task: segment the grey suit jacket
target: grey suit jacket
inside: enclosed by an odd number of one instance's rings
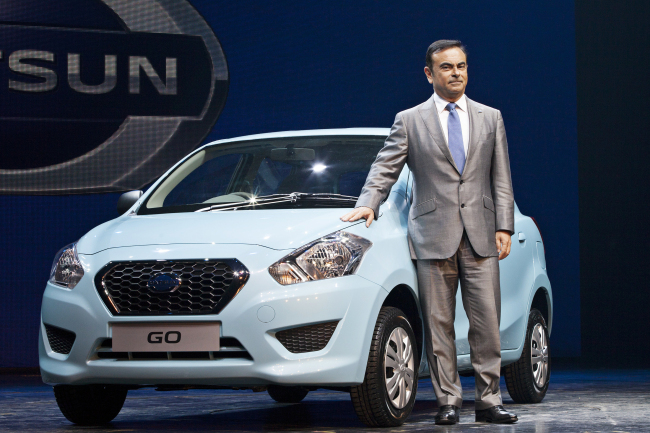
[[[398,113],[384,146],[377,155],[355,207],[366,206],[374,210],[375,216],[379,217],[379,206],[386,198],[406,162],[414,175],[413,199],[409,214],[408,227],[409,240],[413,259],[443,259],[451,257],[458,249],[464,227],[475,252],[482,257],[498,255],[495,242],[495,234],[498,229],[514,233],[514,202],[506,135],[500,111],[473,101],[467,98],[470,124],[470,137],[465,167],[462,176],[456,166],[443,133],[432,95],[429,100],[413,108]]]

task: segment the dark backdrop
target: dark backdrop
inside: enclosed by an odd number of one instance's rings
[[[650,237],[648,215],[650,210],[648,172],[650,156],[650,140],[648,135],[650,86],[647,71],[650,65],[647,55],[650,44],[650,1],[626,1],[580,0],[576,4],[576,15],[580,220],[580,242],[582,350],[584,361],[587,365],[648,367],[650,363],[650,349],[647,343],[650,296],[648,285],[650,255],[647,244]]]
[[[271,2],[192,0],[214,30],[225,50],[230,72],[230,89],[225,109],[207,140],[271,131],[322,128],[359,127],[390,127],[396,113],[426,100],[433,92],[423,73],[425,48],[436,39],[459,38],[468,46],[469,81],[467,96],[502,111],[508,136],[515,196],[521,212],[538,219],[545,242],[549,275],[554,292],[555,316],[552,340],[554,356],[576,356],[580,354],[580,289],[578,221],[578,178],[574,3],[560,0],[534,3],[515,1],[461,3],[372,1],[340,2]],[[101,222],[116,217],[117,194],[56,197],[0,197],[0,367],[37,366],[36,340],[41,296],[55,252]]]

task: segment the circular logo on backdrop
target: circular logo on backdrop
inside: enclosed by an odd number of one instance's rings
[[[0,12],[0,194],[63,194],[134,190],[153,180],[199,144],[213,127],[225,103],[229,82],[226,59],[216,36],[200,14],[185,0],[68,0],[61,2],[46,0],[6,0]]]

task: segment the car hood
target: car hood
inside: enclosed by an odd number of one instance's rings
[[[80,239],[76,249],[82,254],[92,254],[111,248],[148,245],[184,244],[252,244],[278,250],[292,250],[327,234],[363,222],[357,221],[353,223],[340,221],[340,216],[348,212],[349,208],[291,209],[245,210],[212,212],[122,216],[96,227]]]

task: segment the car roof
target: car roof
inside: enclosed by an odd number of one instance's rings
[[[259,134],[243,136],[219,140],[208,143],[202,147],[235,142],[240,141],[264,139],[277,138],[303,137],[314,136],[336,136],[347,135],[374,136],[388,137],[391,128],[338,128],[336,129],[316,129],[310,130],[288,131],[276,132]]]

